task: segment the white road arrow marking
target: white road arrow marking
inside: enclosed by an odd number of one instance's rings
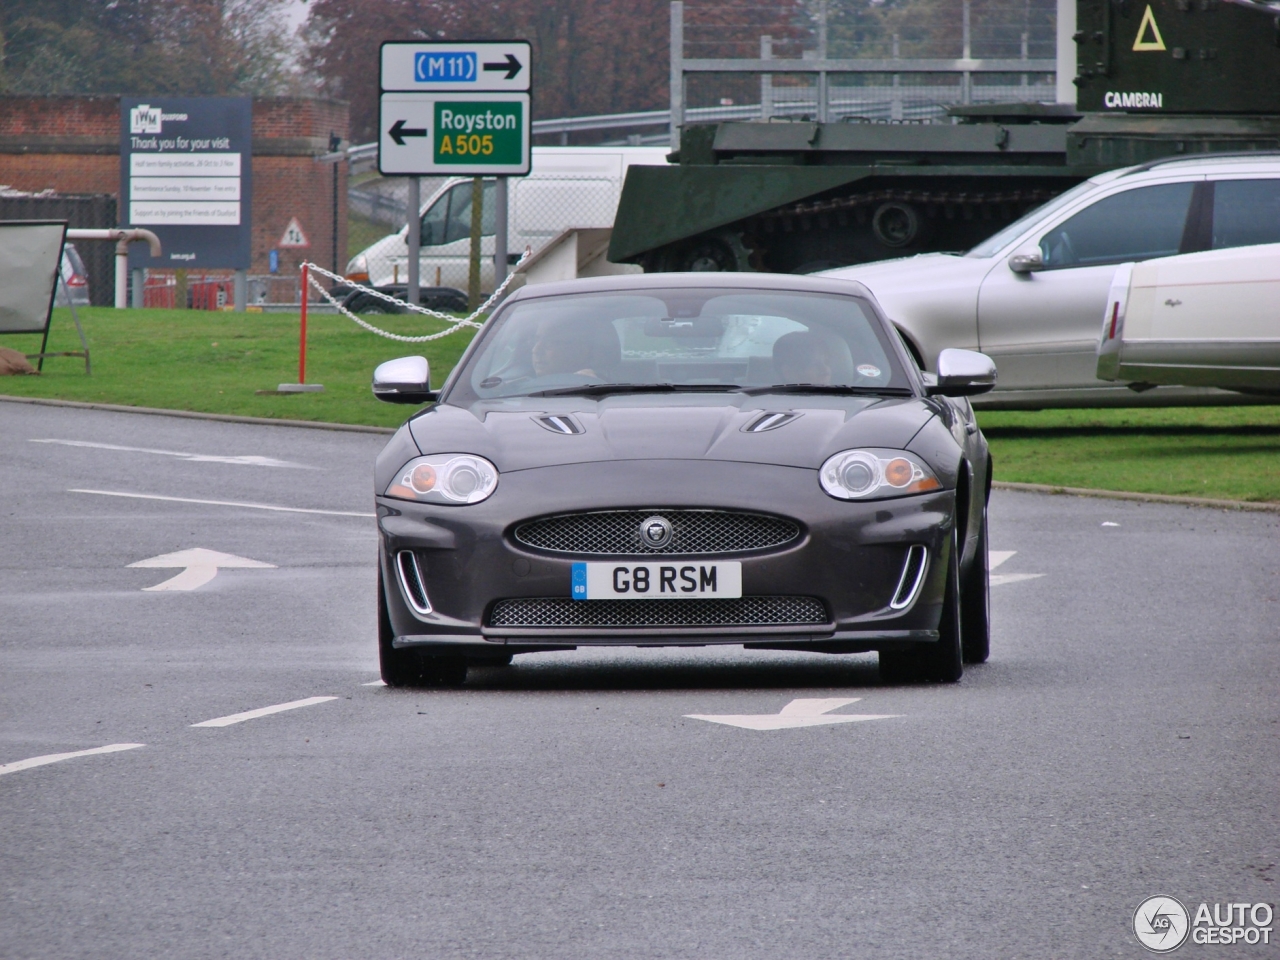
[[[147,591],[191,591],[213,580],[219,568],[275,568],[275,565],[202,548],[194,548],[143,560],[127,565],[131,568],[184,568],[181,573],[161,583],[143,589]]]
[[[302,465],[265,456],[249,455],[232,456],[224,455],[210,455],[150,448],[143,448],[85,441],[58,439],[33,439],[29,442],[43,443],[126,452],[133,452],[174,457],[195,462],[210,462],[270,467],[316,469]]]
[[[76,758],[94,755],[107,754],[141,748],[145,744],[137,743],[118,743],[79,751],[39,756],[9,763],[0,765],[0,775],[13,773],[32,768]]]
[[[990,585],[994,586],[1018,582],[1043,577],[1045,574],[1000,574],[990,576],[989,581]],[[1017,551],[989,551],[989,570],[994,570],[1017,553]]]
[[[989,570],[994,570],[1017,553],[1017,551],[989,551]]]
[[[1039,578],[1045,576],[1044,574],[1004,574],[990,576],[989,582],[991,586],[1001,585]]]
[[[774,730],[893,718],[901,715],[831,715],[829,711],[856,702],[862,698],[829,698],[823,699],[807,698],[791,700],[778,714],[754,715],[685,715],[689,718],[755,730]]]

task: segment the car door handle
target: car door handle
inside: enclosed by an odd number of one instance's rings
[[[969,435],[975,434],[978,430],[978,426],[975,421],[971,421],[966,424],[966,430]]]

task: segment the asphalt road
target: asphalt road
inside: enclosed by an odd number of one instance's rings
[[[511,668],[474,671],[462,690],[406,692],[375,686],[375,536],[371,513],[371,463],[381,436],[0,403],[0,764],[117,744],[145,745],[0,773],[0,957],[549,958],[1145,957],[1129,926],[1139,901],[1163,893],[1187,902],[1274,902],[1280,861],[1280,516],[997,491],[992,506],[992,551],[1017,551],[995,571],[993,659],[953,686],[884,687],[873,658],[706,650],[592,650],[518,658]],[[891,718],[763,732],[694,719],[688,715],[776,714],[794,699],[859,698],[830,712]],[[272,564],[275,568],[225,569],[196,591],[145,591],[180,571],[128,565],[196,547]],[[335,698],[223,727],[191,724],[311,697]],[[71,492],[79,489],[335,511],[307,513]],[[1187,945],[1177,956],[1276,956],[1280,947]]]

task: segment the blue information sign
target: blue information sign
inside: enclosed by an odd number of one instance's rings
[[[162,240],[163,256],[153,259],[144,244],[130,245],[129,268],[249,268],[251,260],[251,142],[252,108],[250,98],[204,98],[159,96],[147,98],[121,97],[121,192],[120,219],[123,225],[149,228]]]

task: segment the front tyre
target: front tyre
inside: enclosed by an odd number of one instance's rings
[[[981,664],[988,660],[990,648],[989,554],[987,507],[985,502],[982,509],[981,523],[975,556],[968,571],[963,574],[961,584],[961,623],[963,659],[966,664]]]
[[[378,622],[380,674],[387,687],[437,687],[461,685],[466,679],[467,663],[462,657],[429,656],[412,649],[397,649],[393,646],[394,632],[389,616],[382,573],[379,569],[378,582]]]
[[[950,541],[946,586],[939,628],[939,638],[936,642],[883,650],[879,653],[879,666],[881,678],[885,683],[957,682],[963,674],[963,655],[959,575],[960,553],[957,532],[953,526]]]

